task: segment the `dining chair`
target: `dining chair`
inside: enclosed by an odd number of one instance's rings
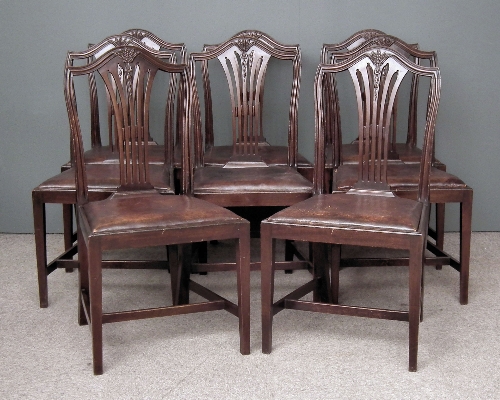
[[[336,64],[320,64],[317,70],[314,86],[315,106],[315,196],[291,206],[264,220],[261,225],[262,333],[263,338],[262,349],[265,354],[272,351],[272,324],[274,315],[285,309],[398,320],[409,322],[409,371],[417,371],[418,334],[421,311],[421,288],[423,275],[423,261],[429,215],[429,175],[431,167],[435,125],[440,95],[440,73],[438,67],[424,67],[416,64],[391,49],[374,47],[361,52],[357,56]],[[339,304],[340,245],[370,246],[405,250],[409,255],[409,306],[407,310],[380,309]],[[394,102],[402,80],[407,74],[430,80],[423,149],[417,196],[413,199],[398,197],[392,192],[387,180],[387,166],[396,161],[389,160],[390,135],[390,122]],[[358,112],[359,162],[357,166],[357,181],[353,188],[347,192],[328,194],[325,183],[325,99],[323,86],[326,74],[334,74],[348,71],[354,85]],[[314,246],[312,279],[278,300],[274,300],[275,244],[276,239],[303,240],[313,242]],[[325,268],[326,263],[325,246],[331,246],[331,272]],[[302,298],[313,291],[313,298]]]
[[[426,264],[434,265],[439,269],[444,265],[449,265],[460,273],[460,304],[468,304],[468,292],[472,203],[473,190],[458,177],[445,171],[447,166],[435,158],[435,149],[433,149],[432,167],[430,177],[431,187],[430,198],[431,204],[435,204],[435,229],[429,226],[427,250],[431,253],[426,257]],[[418,93],[421,89],[418,77],[412,77],[409,97],[407,143],[396,143],[396,118],[392,118],[390,126],[390,158],[401,160],[405,163],[393,163],[389,165],[387,178],[392,190],[401,196],[415,197],[419,179],[419,165],[422,151],[417,145],[417,113]],[[417,49],[415,45],[409,45],[394,36],[386,35],[378,35],[367,40],[354,49],[343,53],[331,54],[330,62],[338,62],[354,56],[365,49],[375,46],[390,48],[418,63],[425,61],[431,66],[437,66],[437,57],[434,51],[424,51]],[[335,130],[334,151],[328,153],[338,160],[333,162],[334,177],[332,181],[338,191],[347,191],[357,181],[357,166],[347,166],[347,164],[358,164],[358,156],[355,152],[358,143],[342,144],[342,134],[340,127]],[[460,203],[460,253],[458,258],[444,251],[445,207],[446,203]],[[392,264],[407,263],[407,259],[394,259],[390,260],[350,258],[342,261],[343,266]],[[341,114],[338,101],[330,101],[329,113]],[[326,89],[326,95],[330,95],[336,91]],[[392,117],[396,113],[398,108],[394,107]],[[330,77],[327,84],[331,86],[332,78]],[[400,95],[396,102],[405,97]],[[331,127],[332,119],[327,119]]]
[[[91,330],[94,374],[103,374],[103,324],[107,323],[218,310],[227,310],[239,319],[240,352],[245,355],[250,353],[249,286],[249,270],[250,246],[249,223],[229,210],[190,196],[190,116],[192,97],[187,64],[166,64],[143,47],[128,43],[122,43],[86,66],[65,66],[65,96],[71,132],[71,139],[76,182],[78,243],[80,247],[79,292],[79,324],[90,324]],[[167,246],[171,249],[170,264],[172,291],[172,305],[145,309],[110,312],[103,312],[102,254],[108,250],[139,248],[150,246]],[[76,104],[75,79],[99,73],[110,95],[116,127],[118,154],[119,184],[116,192],[104,200],[90,202],[87,171],[91,165],[85,164],[80,111]],[[171,125],[182,130],[180,137],[184,140],[182,163],[183,174],[181,195],[164,196],[156,190],[152,180],[152,169],[156,164],[149,164],[148,137],[153,83],[159,79],[161,74],[178,75],[180,101],[175,103],[182,109],[173,114],[167,113],[167,117],[174,115],[182,118]],[[236,240],[237,302],[233,303],[190,279],[191,242],[211,240]],[[208,300],[197,303],[189,303],[189,290]],[[172,158],[164,160],[164,173],[171,176],[173,165]],[[173,142],[173,134],[166,135],[166,140]]]
[[[32,190],[32,195],[40,305],[43,308],[48,306],[48,287],[47,276],[58,268],[64,268],[68,271],[78,267],[78,260],[73,258],[78,253],[78,248],[73,230],[73,208],[76,203],[76,191],[74,175],[75,171],[70,162],[62,166],[60,173],[46,180]],[[113,136],[114,131],[113,120],[108,101],[102,103],[107,105],[108,125],[109,145],[102,145],[99,118],[100,113],[95,75],[89,75],[88,79],[89,95],[89,108],[90,122],[89,126],[91,147],[85,154],[89,186],[89,200],[99,200],[107,197],[117,189],[119,182],[118,154],[116,150],[116,140]],[[125,34],[111,36],[82,52],[69,52],[66,61],[67,65],[74,65],[76,60],[82,60],[84,65],[101,56],[111,49],[122,44],[133,44],[143,48],[162,60],[175,61],[175,54],[170,51],[158,51],[147,46],[140,40],[129,35]],[[48,203],[62,204],[63,210],[63,227],[64,251],[50,262],[47,261],[45,208]],[[170,177],[163,176],[163,165],[165,157],[165,149],[162,145],[162,151],[151,152],[152,163],[157,165],[152,168],[153,181],[157,188],[164,194],[174,194],[174,184],[170,182]],[[172,84],[168,83],[169,91],[167,97],[166,106],[168,110],[173,110],[172,97]],[[151,262],[147,265],[156,268],[164,268],[164,263]],[[123,265],[117,260],[113,263],[108,260],[104,263],[110,267]],[[164,134],[172,128],[165,124]],[[149,145],[149,149],[157,148]]]
[[[201,75],[201,82],[193,88],[195,95],[195,111],[193,195],[200,198],[230,209],[250,220],[253,237],[258,237],[260,221],[274,212],[311,196],[313,184],[299,172],[298,142],[298,122],[297,118],[300,81],[301,55],[299,46],[277,45],[275,41],[258,31],[244,31],[217,46],[206,46],[203,52],[190,54],[191,73],[194,78]],[[291,85],[277,88],[286,90],[286,104],[281,108],[265,98],[266,74],[271,64],[284,76],[291,76]],[[210,69],[210,78],[218,71],[222,77],[220,88],[225,86],[223,82],[225,76],[229,91],[226,103],[222,94],[214,98],[214,91],[208,73]],[[276,108],[285,110],[286,117],[268,122],[265,117],[277,115]],[[300,261],[292,266],[290,245],[287,249],[287,260],[291,262],[289,271],[307,265]],[[286,146],[269,144],[270,131],[275,140],[285,142]],[[227,113],[213,110],[215,106],[226,107]],[[291,75],[284,69],[288,64],[292,67]],[[252,269],[259,269],[259,263],[252,263]],[[204,92],[198,96],[198,86]],[[219,116],[219,121],[214,121],[214,115]],[[278,99],[280,94],[272,92]],[[203,265],[210,270],[210,265]]]

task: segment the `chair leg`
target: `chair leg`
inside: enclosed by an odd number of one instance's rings
[[[102,257],[100,244],[90,238],[88,244],[89,287],[91,323],[92,346],[93,360],[93,369],[95,375],[101,375],[103,372],[103,362],[102,307]]]
[[[239,317],[240,351],[241,354],[245,355],[250,354],[250,227],[248,226],[241,234],[238,243],[236,256],[238,261],[239,268],[237,270],[238,305]]]
[[[313,292],[313,301],[327,303],[331,303],[332,299],[330,287],[330,280],[327,266],[328,264],[328,245],[321,243],[312,243],[313,253],[313,275],[316,280],[317,278],[317,284]]]
[[[178,246],[178,267],[179,271],[178,284],[178,304],[189,304],[189,284],[192,261],[192,244],[184,244]]]
[[[271,228],[262,223],[261,228],[261,291],[262,313],[262,352],[266,354],[270,354],[272,349],[272,331],[273,309],[274,277],[275,272],[274,268],[275,248],[275,241],[271,236]]]
[[[472,209],[472,201],[473,195],[471,190],[466,196],[463,202],[460,203],[460,303],[464,305],[468,304],[469,271],[470,257],[471,235]]]
[[[198,262],[201,263],[207,263],[208,261],[208,242],[204,241],[206,242],[201,242],[196,244],[197,248],[198,256]],[[199,275],[207,275],[207,271],[201,271],[203,272],[199,272]]]
[[[332,257],[331,266],[331,288],[332,304],[338,304],[339,292],[339,278],[341,255],[341,245],[335,244],[331,246],[331,259]]]
[[[171,282],[172,302],[173,305],[178,305],[179,303],[180,276],[179,265],[179,254],[177,245],[173,245],[171,246],[167,246]]]
[[[289,240],[285,240],[285,261],[293,261],[294,251],[294,247],[293,242]],[[285,274],[292,274],[293,272],[293,270],[285,270]]]
[[[445,249],[444,248],[444,237],[445,215],[445,203],[437,203],[436,206],[436,247],[441,250]],[[441,270],[443,266],[439,264],[435,266],[437,270]]]
[[[89,293],[89,283],[88,252],[87,247],[85,241],[82,236],[80,229],[77,229],[77,233],[78,237],[77,240],[79,245],[78,260],[79,264],[78,273],[78,282],[79,286],[78,297],[78,322],[80,326],[89,324],[91,322],[87,320],[83,304],[83,293],[85,293],[88,297]]]
[[[414,373],[417,369],[418,341],[421,303],[421,290],[423,263],[423,244],[416,241],[415,240],[410,249],[409,272],[409,371]],[[426,238],[427,237],[422,238],[425,244]]]
[[[34,194],[32,194],[34,226],[34,233],[36,253],[36,260],[38,277],[39,297],[40,307],[44,308],[48,307],[48,285],[47,278],[48,274],[47,267],[46,238],[46,220],[45,203],[43,203],[39,197]]]
[[[65,250],[70,249],[73,245],[73,204],[62,204],[63,212],[63,230],[64,244]],[[73,272],[73,268],[65,268],[66,272]]]

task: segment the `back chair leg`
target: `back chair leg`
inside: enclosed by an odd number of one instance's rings
[[[46,219],[45,204],[37,196],[33,195],[32,199],[33,203],[34,231],[36,254],[36,258],[38,278],[39,294],[40,307],[44,308],[48,307],[48,288],[47,277],[48,273],[47,268],[46,239]]]
[[[445,249],[444,248],[444,240],[445,218],[445,203],[437,203],[436,206],[436,247],[441,250]],[[441,270],[443,265],[439,264],[435,266],[437,270]]]
[[[63,212],[63,231],[65,251],[70,249],[73,245],[74,241],[73,224],[73,204],[62,204]],[[72,272],[74,268],[65,268],[66,272]]]
[[[331,295],[333,304],[338,304],[339,300],[339,279],[341,256],[341,245],[332,245],[331,248],[331,284],[330,282],[331,288]]]
[[[460,303],[464,305],[468,304],[469,271],[470,257],[471,232],[472,200],[472,190],[466,196],[463,202],[460,203]]]
[[[90,323],[89,316],[85,314],[85,309],[83,303],[84,301],[88,300],[89,292],[89,281],[88,268],[89,270],[88,261],[88,256],[87,247],[85,242],[81,235],[81,231],[78,229],[77,231],[79,247],[78,259],[79,263],[78,276],[79,289],[78,296],[78,321],[79,325],[87,325]]]
[[[313,301],[327,303],[331,303],[332,299],[330,287],[330,282],[328,270],[328,252],[329,246],[322,243],[312,243],[313,255],[313,274],[317,282],[316,286],[313,292]]]

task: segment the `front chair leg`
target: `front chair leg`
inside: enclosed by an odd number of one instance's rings
[[[248,224],[247,229],[242,229],[238,242],[236,255],[238,262],[237,276],[239,323],[240,345],[240,353],[244,355],[250,354],[250,229]]]
[[[274,277],[275,273],[274,265],[275,245],[275,241],[271,236],[271,229],[267,225],[263,224],[261,226],[261,284],[262,318],[262,352],[266,354],[270,354],[272,349],[272,331],[273,309]]]
[[[88,244],[89,281],[90,312],[91,316],[90,318],[92,341],[93,363],[94,375],[101,375],[103,372],[103,354],[102,301],[102,257],[100,244],[90,238]]]
[[[414,373],[417,369],[418,341],[421,304],[421,291],[423,262],[423,244],[415,241],[410,250],[409,269],[409,371]],[[426,236],[421,239],[426,241]]]

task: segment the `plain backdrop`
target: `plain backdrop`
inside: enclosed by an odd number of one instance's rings
[[[447,165],[448,171],[457,175],[474,189],[473,231],[500,231],[500,216],[497,210],[500,198],[500,175],[498,171],[500,98],[498,20],[500,4],[497,0],[437,0],[433,1],[417,0],[340,1],[336,0],[239,0],[99,1],[26,0],[19,2],[0,0],[0,232],[33,232],[31,190],[45,179],[57,173],[61,165],[69,160],[69,131],[63,93],[63,66],[67,50],[81,50],[107,36],[132,28],[148,29],[169,42],[184,42],[190,52],[200,51],[204,43],[217,43],[244,29],[259,29],[286,44],[300,44],[302,51],[302,76],[299,109],[299,151],[313,161],[314,132],[313,105],[313,82],[322,44],[339,42],[361,29],[377,28],[411,43],[418,42],[423,50],[437,50],[442,76],[442,94],[437,126],[436,153],[439,159]],[[48,206],[47,223],[49,232],[61,232],[61,206]],[[447,206],[446,230],[458,230],[458,206]]]

